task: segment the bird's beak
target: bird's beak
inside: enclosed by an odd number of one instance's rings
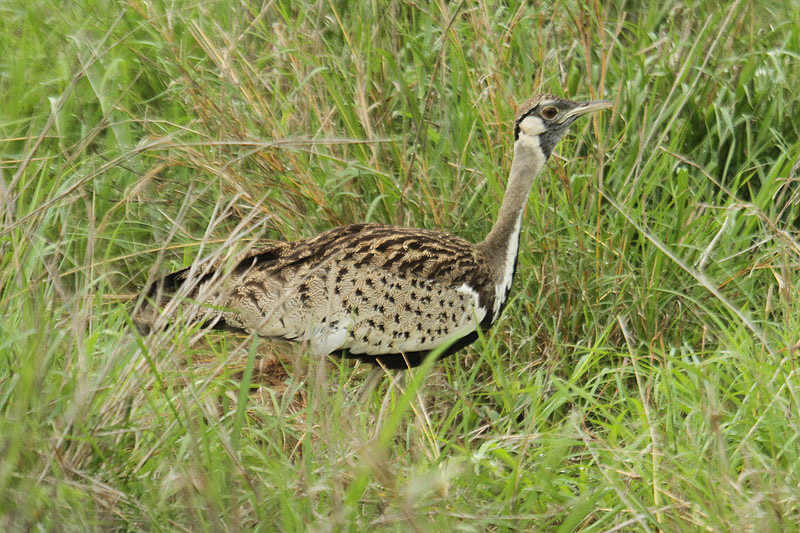
[[[596,111],[607,109],[613,107],[613,103],[608,100],[593,100],[595,101],[580,102],[578,106],[566,113],[565,113],[560,122],[564,122],[571,121],[585,114]]]

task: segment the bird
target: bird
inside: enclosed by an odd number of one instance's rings
[[[506,190],[494,224],[482,242],[474,243],[446,232],[373,223],[344,225],[303,240],[274,243],[246,253],[227,267],[220,262],[193,269],[188,267],[158,279],[143,291],[133,322],[143,336],[165,325],[164,311],[171,304],[173,316],[180,308],[209,328],[237,331],[269,338],[308,342],[314,356],[338,354],[396,370],[418,366],[434,350],[441,359],[456,352],[478,339],[478,330],[486,331],[498,320],[509,297],[516,270],[523,215],[532,186],[561,138],[576,119],[589,113],[614,107],[608,100],[573,101],[544,93],[530,98],[518,107],[513,128],[513,154]]]

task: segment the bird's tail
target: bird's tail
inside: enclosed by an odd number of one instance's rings
[[[132,315],[133,322],[140,335],[148,335],[160,329],[164,329],[170,321],[168,316],[175,316],[185,310],[191,310],[190,304],[198,304],[198,294],[207,293],[207,284],[212,283],[215,273],[215,268],[199,274],[192,275],[191,268],[187,267],[163,277],[150,284],[143,292],[138,306],[134,311]],[[211,327],[220,328],[226,327],[217,316],[209,320],[206,316],[204,321]],[[206,315],[201,310],[195,309],[194,315]],[[177,309],[177,306],[183,306],[182,310]]]

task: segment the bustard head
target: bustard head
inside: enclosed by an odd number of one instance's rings
[[[587,113],[613,107],[612,102],[605,100],[599,100],[579,102],[563,99],[550,95],[538,95],[523,103],[519,108],[516,117],[514,135],[516,144],[520,142],[526,145],[541,150],[545,160],[550,156],[555,146],[571,124],[579,117]]]

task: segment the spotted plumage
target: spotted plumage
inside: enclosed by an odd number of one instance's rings
[[[531,185],[563,133],[574,119],[589,111],[610,107],[605,101],[578,103],[547,96],[536,97],[522,105],[515,120],[515,151],[506,193],[496,222],[486,239],[477,245],[443,232],[375,224],[357,224],[336,228],[304,240],[274,244],[241,257],[230,270],[216,264],[184,269],[162,278],[147,289],[134,321],[143,334],[164,323],[162,312],[173,304],[214,327],[255,333],[267,337],[309,342],[315,354],[340,353],[396,369],[418,365],[426,354],[447,342],[449,346],[442,355],[450,354],[476,340],[478,328],[487,329],[497,320],[507,299],[515,273],[522,216]]]

